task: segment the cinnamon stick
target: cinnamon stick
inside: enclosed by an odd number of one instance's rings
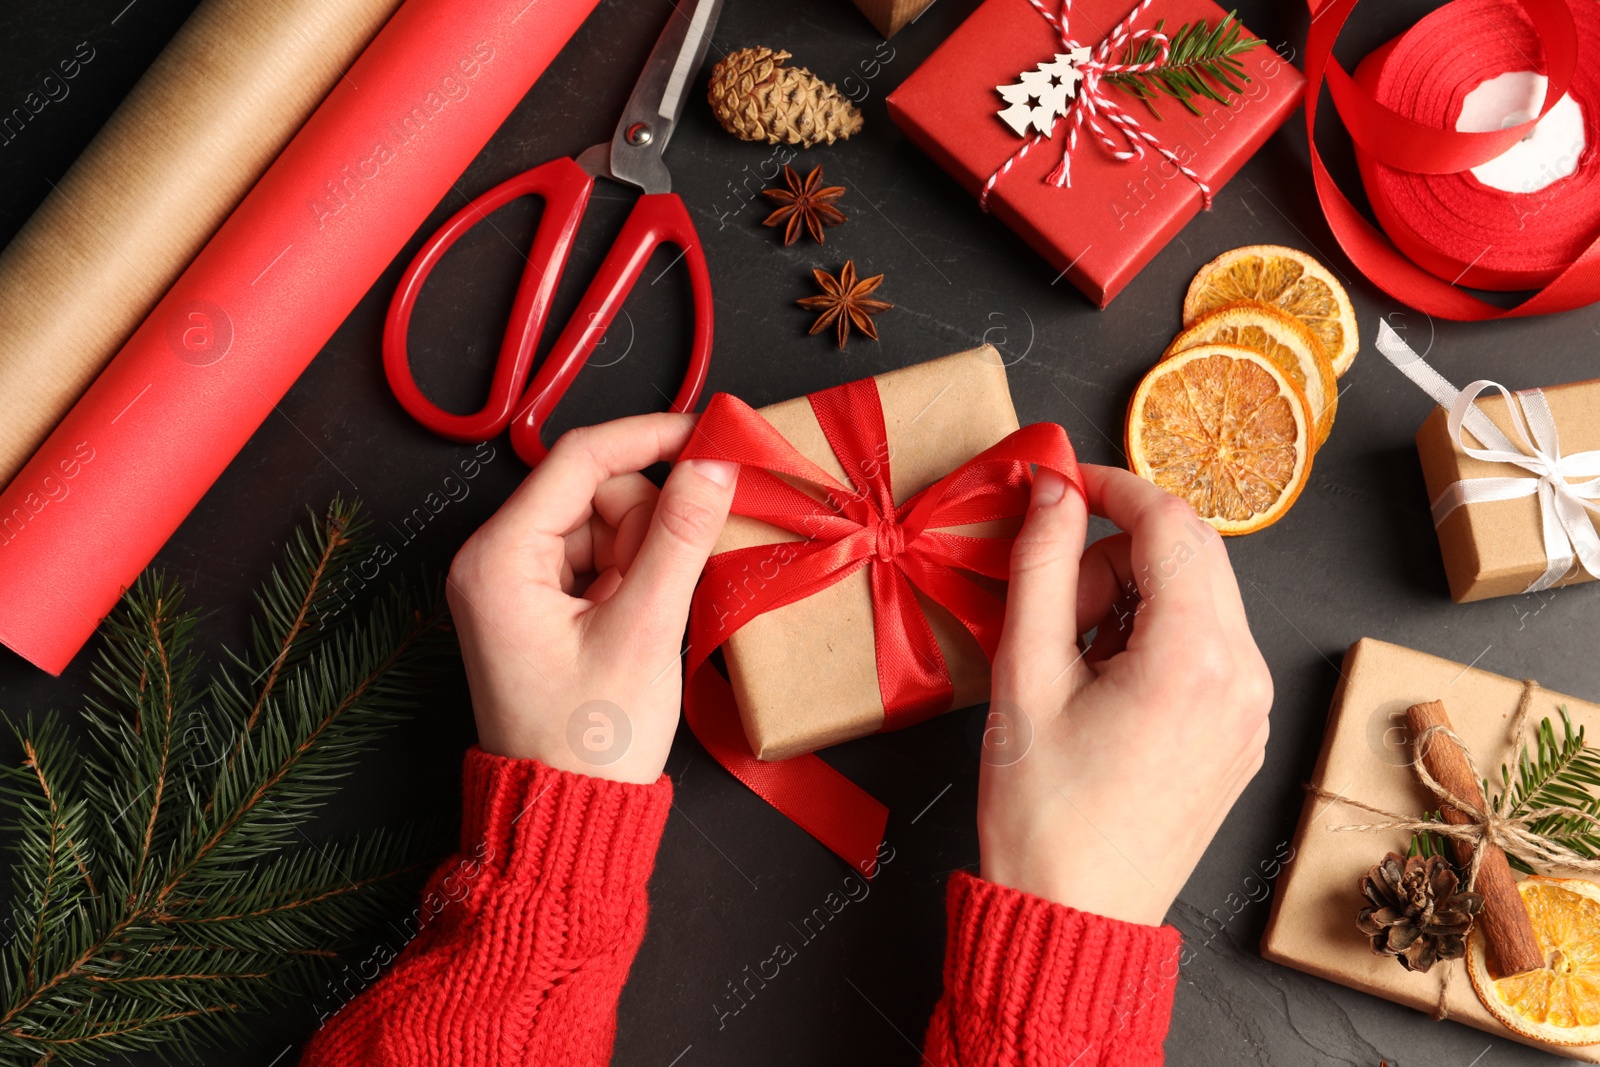
[[[1509,865],[1502,850],[1492,843],[1485,846],[1473,890],[1484,898],[1478,921],[1488,942],[1488,963],[1498,978],[1544,967],[1546,962]],[[1487,803],[1464,753],[1451,738],[1434,733],[1419,754],[1429,773],[1452,794],[1482,811]],[[1451,725],[1443,702],[1434,701],[1411,706],[1407,712],[1412,738],[1421,738],[1430,727]],[[1464,872],[1471,868],[1474,842],[1451,838],[1450,843],[1458,866]],[[1476,820],[1448,804],[1441,804],[1441,816],[1452,825],[1469,825]]]

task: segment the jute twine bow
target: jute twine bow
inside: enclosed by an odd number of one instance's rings
[[[1143,0],[1092,50],[1090,59],[1076,68],[1083,75],[1065,114],[1058,116],[1048,136],[1053,140],[1053,134],[1066,122],[1068,131],[1060,160],[1044,181],[1058,188],[1070,185],[1070,161],[1077,144],[1080,129],[1086,125],[1110,155],[1121,162],[1141,158],[1148,149],[1161,156],[1201,190],[1203,208],[1210,209],[1213,194],[1209,185],[1102,89],[1103,79],[1110,74],[1144,73],[1166,64],[1172,43],[1166,35],[1151,29],[1134,31],[1131,26],[1145,11],[1153,0]],[[1056,32],[1064,48],[1071,51],[1080,47],[1069,29],[1072,0],[1062,0],[1060,14],[1047,9],[1045,0],[1028,0]],[[979,196],[980,207],[987,212],[990,195],[1000,179],[1025,157],[1047,135],[1035,133],[985,181]],[[1148,62],[1124,64],[1112,59],[1116,51],[1148,41],[1156,44],[1157,52]]]
[[[1485,781],[1469,747],[1453,730],[1440,724],[1425,729],[1413,743],[1415,753],[1411,765],[1421,783],[1443,803],[1465,815],[1471,822],[1458,825],[1432,821],[1386,810],[1309,784],[1305,789],[1317,798],[1354,807],[1378,817],[1381,821],[1330,826],[1330,832],[1375,832],[1402,831],[1414,834],[1428,833],[1470,843],[1473,855],[1466,876],[1466,890],[1473,891],[1483,857],[1489,847],[1496,847],[1536,869],[1558,868],[1600,874],[1600,859],[1591,858],[1550,837],[1535,833],[1532,825],[1554,815],[1577,819],[1584,833],[1600,832],[1600,817],[1567,805],[1548,805],[1510,817],[1500,811],[1505,795],[1504,787],[1492,802],[1487,797],[1482,808],[1454,794],[1431,775],[1421,757],[1437,733],[1455,744],[1466,759],[1474,781]],[[1528,745],[1526,726],[1539,685],[1532,679],[1525,679],[1519,704],[1509,729],[1515,748],[1511,768],[1521,767]],[[1434,1018],[1447,1018],[1446,997],[1454,969],[1445,968]]]

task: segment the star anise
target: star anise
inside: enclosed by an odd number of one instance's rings
[[[784,167],[784,178],[787,188],[764,189],[762,194],[781,205],[764,220],[764,225],[774,227],[785,223],[784,246],[790,246],[798,240],[803,227],[817,243],[824,243],[823,225],[832,226],[846,221],[846,216],[832,204],[847,191],[839,186],[821,187],[822,166],[814,167],[803,181],[787,163]]]
[[[858,280],[853,260],[847,262],[836,277],[820,269],[813,269],[814,280],[824,292],[820,295],[798,299],[797,304],[806,309],[821,312],[807,333],[814,335],[836,323],[839,350],[844,349],[852,325],[869,338],[877,340],[879,335],[870,316],[891,309],[894,305],[869,297],[883,282],[883,274]]]

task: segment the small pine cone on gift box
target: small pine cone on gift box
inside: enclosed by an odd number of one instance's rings
[[[715,65],[710,79],[708,96],[714,115],[725,130],[742,140],[792,144],[808,147],[847,138],[863,127],[861,112],[832,85],[813,75],[807,68],[783,66],[790,53],[756,46],[733,52]]]
[[[1358,927],[1369,936],[1373,953],[1396,957],[1408,971],[1428,972],[1435,962],[1459,959],[1465,955],[1465,937],[1483,905],[1480,895],[1462,890],[1455,869],[1443,856],[1405,856],[1392,852],[1360,878],[1360,890],[1367,903],[1358,916]]]

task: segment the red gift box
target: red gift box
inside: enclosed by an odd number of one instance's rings
[[[1103,308],[1204,205],[1206,187],[1214,194],[1291,114],[1303,94],[1304,77],[1264,43],[1237,56],[1250,79],[1226,106],[1195,96],[1198,117],[1171,98],[1157,97],[1158,119],[1128,91],[1103,83],[1098,92],[1124,110],[1151,139],[1134,159],[1118,159],[1086,123],[1070,151],[1070,185],[1062,188],[1048,182],[1069,143],[1068,122],[1062,122],[994,182],[986,207]],[[1031,0],[987,0],[886,100],[893,121],[976,197],[1026,142],[997,116],[1007,105],[997,90],[1066,50],[1059,34]],[[1066,14],[1069,36],[1080,46],[1095,50],[1137,6],[1133,0],[1074,0]],[[1152,0],[1131,23],[1131,30],[1153,32],[1159,20],[1168,34],[1199,19],[1213,26],[1227,14],[1209,0]],[[1124,134],[1102,115],[1101,124],[1123,151],[1145,139]],[[1039,0],[1053,16],[1057,0]],[[1110,59],[1121,60],[1123,48],[1113,46]]]

